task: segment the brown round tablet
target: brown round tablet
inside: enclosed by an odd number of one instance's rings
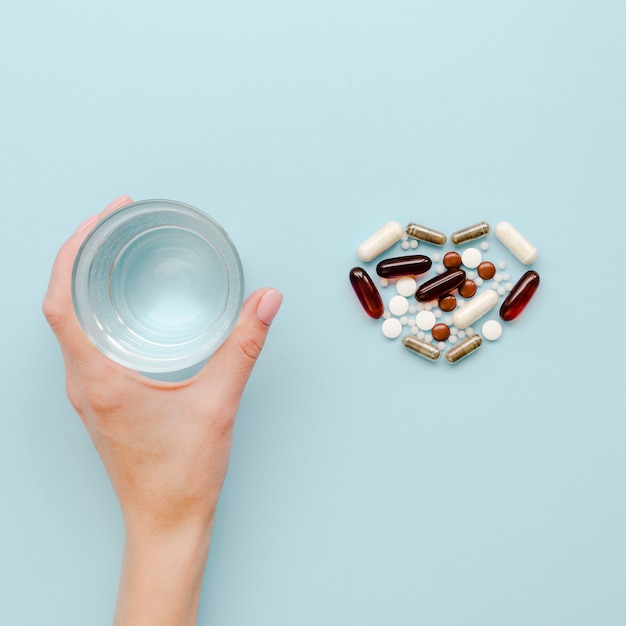
[[[462,263],[462,258],[459,253],[454,251],[450,251],[445,254],[443,258],[443,265],[448,269],[460,267]]]
[[[485,280],[488,280],[494,277],[496,270],[495,265],[488,261],[486,261],[479,264],[477,270],[479,277]]]
[[[441,310],[445,312],[449,312],[455,309],[456,305],[456,299],[454,295],[449,294],[442,297],[438,300],[438,305]]]
[[[432,329],[432,334],[433,338],[437,341],[445,341],[449,338],[450,334],[450,330],[449,326],[443,323],[437,323]]]
[[[466,279],[462,285],[457,289],[460,295],[465,298],[470,298],[474,296],[477,290],[477,287],[473,280]]]

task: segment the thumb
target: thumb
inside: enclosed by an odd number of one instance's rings
[[[276,289],[266,288],[255,292],[248,297],[242,306],[238,320],[228,338],[214,354],[201,372],[199,378],[209,380],[212,386],[217,384],[222,393],[237,401],[241,395],[252,370],[261,352],[271,324],[279,309],[284,296]]]

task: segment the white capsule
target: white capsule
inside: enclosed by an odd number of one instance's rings
[[[452,320],[454,325],[460,329],[465,329],[495,307],[498,302],[498,295],[494,290],[488,289],[477,295],[466,303],[462,308],[458,309],[453,313]]]
[[[499,222],[495,229],[495,235],[509,250],[519,261],[526,265],[530,265],[536,260],[538,253],[537,249],[516,229],[509,222]]]
[[[403,227],[397,222],[391,221],[376,232],[360,245],[357,250],[357,254],[360,259],[365,262],[369,262],[381,254],[395,243],[400,240],[404,231]]]

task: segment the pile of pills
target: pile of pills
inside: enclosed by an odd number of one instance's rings
[[[430,256],[412,253],[422,242],[439,247],[446,245],[447,238],[444,233],[411,222],[405,229],[398,222],[390,221],[360,245],[357,250],[358,257],[365,263],[373,261],[399,241],[403,250],[411,250],[411,254],[384,259],[378,262],[376,269],[380,287],[384,289],[395,283],[396,294],[390,297],[386,307],[378,287],[368,272],[362,267],[354,267],[350,272],[351,284],[365,312],[374,319],[382,319],[381,332],[389,339],[399,338],[408,329],[401,342],[409,350],[428,360],[437,361],[444,352],[448,363],[455,363],[476,351],[483,344],[483,340],[496,341],[503,334],[501,321],[490,319],[484,322],[479,333],[471,327],[496,307],[504,295],[498,314],[502,321],[510,322],[521,314],[533,296],[540,282],[538,273],[529,269],[513,285],[504,261],[493,262],[483,259],[483,254],[490,249],[485,237],[490,233],[489,223],[481,222],[454,232],[449,238],[456,247],[482,240],[478,246],[471,245],[462,250],[451,250],[442,255],[438,252]],[[509,222],[499,222],[495,229],[495,237],[524,265],[534,264],[538,250]],[[420,282],[433,269],[435,275]]]

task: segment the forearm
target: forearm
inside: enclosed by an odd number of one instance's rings
[[[114,626],[194,626],[196,622],[202,579],[209,549],[211,527],[196,525],[164,531],[150,532],[143,528],[127,526],[126,539]]]

